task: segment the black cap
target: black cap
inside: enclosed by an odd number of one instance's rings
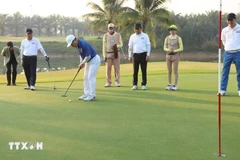
[[[232,13],[229,13],[227,16],[227,20],[231,20],[236,19],[236,14]]]
[[[141,22],[140,24],[139,22],[135,24],[135,28],[143,28],[141,26]]]
[[[10,40],[8,43],[7,41],[7,46],[11,48],[13,47],[13,44]]]
[[[33,33],[32,29],[28,28],[27,30],[26,28],[26,33],[31,33],[29,34]]]

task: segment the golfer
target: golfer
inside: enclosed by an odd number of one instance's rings
[[[222,96],[226,95],[227,88],[229,76],[230,68],[232,63],[234,63],[236,68],[237,75],[237,79],[238,85],[237,84],[238,90],[238,94],[240,97],[240,42],[240,26],[236,21],[236,14],[232,13],[229,13],[227,16],[227,22],[228,26],[224,28],[223,28],[221,36],[222,44],[223,42],[225,52],[224,53],[223,66],[221,82],[221,89],[220,93]]]
[[[78,98],[80,99],[78,100],[90,101],[95,100],[96,94],[96,78],[97,72],[101,62],[100,57],[92,47],[89,43],[84,40],[80,39],[78,39],[73,35],[69,35],[66,37],[67,47],[71,46],[77,49],[79,53],[80,57],[80,63],[78,66],[80,69],[85,68],[84,73],[84,94]]]
[[[134,27],[134,31],[135,33],[130,36],[129,42],[128,47],[129,45],[129,61],[132,61],[133,63],[133,85],[132,90],[137,90],[138,88],[138,77],[139,65],[141,66],[142,76],[142,81],[141,86],[142,90],[146,90],[148,88],[146,87],[147,81],[147,63],[149,59],[150,55],[151,48],[151,44],[149,38],[149,36],[145,33],[142,32],[142,27],[141,23],[136,23]]]
[[[32,29],[28,28],[27,30],[26,28],[26,38],[21,42],[21,46],[20,48],[21,52],[21,56],[22,64],[27,82],[27,87],[23,88],[26,89],[31,89],[33,92],[35,89],[36,77],[37,59],[37,55],[39,50],[44,56],[46,61],[50,60],[40,42],[37,38],[33,37],[33,33]]]
[[[104,34],[103,39],[103,45],[102,50],[106,65],[106,82],[105,87],[110,87],[111,85],[111,75],[112,65],[114,66],[115,76],[115,85],[118,87],[120,87],[120,61],[119,50],[123,45],[121,34],[116,32],[115,30],[115,26],[113,23],[109,23],[111,24],[108,24],[108,32]]]
[[[183,45],[181,37],[176,34],[177,30],[178,30],[176,25],[171,25],[168,29],[170,33],[170,35],[165,38],[164,45],[164,50],[166,53],[166,61],[168,72],[168,84],[166,88],[166,90],[174,90],[174,91],[178,90],[177,83],[178,85],[178,66],[180,59],[180,52],[183,51]],[[175,78],[174,80],[174,84],[172,86],[172,70],[173,70]]]

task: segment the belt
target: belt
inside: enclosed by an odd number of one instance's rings
[[[140,53],[132,53],[135,54],[146,54],[148,52],[142,52]]]
[[[28,56],[24,55],[22,56],[25,57],[30,57],[28,58],[33,57],[37,57],[37,55],[26,55]]]
[[[236,50],[227,50],[227,52],[232,53],[240,52],[240,49]]]
[[[90,62],[96,55],[92,56],[91,57],[87,62]]]

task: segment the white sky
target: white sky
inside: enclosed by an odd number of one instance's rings
[[[52,14],[56,14],[75,17],[78,17],[84,14],[92,12],[88,7],[86,7],[87,3],[91,1],[98,4],[101,4],[101,0],[71,0],[67,1],[63,0],[62,1],[50,0],[46,1],[46,0],[39,1],[33,0],[11,0],[11,2],[5,1],[1,1],[0,9],[0,13],[6,13],[11,14],[17,11],[24,15],[32,15],[37,14],[43,16],[47,16]],[[171,3],[167,4],[167,8],[171,11],[173,10],[176,13],[188,14],[195,13],[204,13],[211,10],[220,10],[220,0],[171,0]],[[222,0],[222,9],[223,13],[236,12],[234,13],[240,12],[240,0]],[[134,0],[128,0],[125,6],[134,7]]]

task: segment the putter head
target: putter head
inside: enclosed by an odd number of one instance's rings
[[[63,97],[67,97],[65,93],[64,95],[61,96]]]
[[[54,90],[56,90],[56,87],[54,85]]]

